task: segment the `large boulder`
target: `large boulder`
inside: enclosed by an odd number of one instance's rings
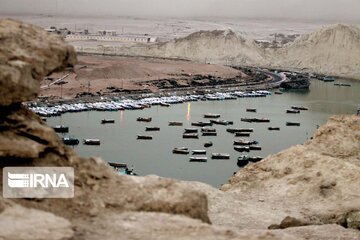
[[[76,55],[73,47],[67,44],[62,37],[49,33],[38,27],[9,19],[4,19],[0,21],[0,105],[9,105],[13,103],[17,103],[32,100],[38,95],[40,88],[40,81],[45,76],[52,72],[69,66],[73,66],[76,62]]]

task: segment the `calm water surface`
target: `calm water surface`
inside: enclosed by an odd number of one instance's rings
[[[84,138],[99,138],[102,146],[91,146],[79,145],[75,147],[75,151],[82,156],[98,156],[108,161],[123,163],[133,166],[136,172],[141,175],[153,174],[165,177],[204,182],[217,187],[226,182],[233,173],[239,169],[236,164],[237,157],[242,154],[233,150],[233,141],[237,138],[225,130],[229,127],[248,127],[255,128],[249,139],[257,140],[262,147],[262,151],[251,151],[249,155],[260,156],[265,156],[276,153],[293,145],[302,143],[311,137],[318,125],[324,124],[329,116],[336,114],[354,114],[360,102],[360,82],[342,80],[341,83],[350,83],[353,87],[339,87],[329,83],[313,80],[309,92],[287,92],[282,95],[272,95],[265,98],[241,98],[236,100],[195,102],[173,105],[169,108],[157,106],[140,111],[97,112],[68,113],[63,116],[49,119],[47,123],[51,126],[59,124],[69,125],[70,129],[70,135],[77,137],[80,141]],[[204,121],[203,114],[208,112],[221,114],[221,119],[234,120],[234,126],[224,126],[214,125],[218,133],[218,137],[201,137],[197,139],[182,139],[183,129],[191,126],[191,122]],[[174,155],[171,150],[175,147],[187,147],[191,150],[198,149],[204,149],[203,144],[209,140],[215,144],[207,150],[208,163],[189,163],[189,155]],[[271,119],[271,123],[248,123],[239,121],[241,117],[262,117]],[[309,111],[303,111],[299,114],[288,114],[284,112],[293,105],[309,107]],[[211,156],[214,152],[230,154],[231,160],[211,160]],[[148,134],[154,136],[152,141],[136,140],[137,134]],[[138,116],[149,116],[153,118],[152,123],[144,123],[135,121]],[[157,126],[161,128],[161,132],[145,132],[145,126]],[[184,127],[168,126],[168,121],[184,121]],[[112,118],[116,120],[116,124],[99,124],[103,118]],[[286,121],[293,121],[302,123],[300,127],[293,127],[285,126]],[[267,131],[268,126],[279,126],[281,131]],[[257,113],[246,112],[246,108],[257,108]]]

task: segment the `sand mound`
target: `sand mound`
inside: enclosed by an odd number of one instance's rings
[[[148,56],[172,58],[179,58],[201,62],[229,64],[256,65],[264,63],[264,59],[261,54],[262,50],[255,44],[254,40],[248,39],[238,34],[231,30],[216,30],[214,31],[201,31],[193,33],[186,37],[173,40],[169,42],[145,46],[127,47],[122,47],[113,51],[119,54],[140,56]]]
[[[352,78],[360,79],[360,30],[358,27],[339,24],[332,26],[323,28],[314,32],[303,36],[294,42],[280,49],[276,50],[271,53],[271,62],[273,66],[277,66],[289,68],[302,68],[309,69],[316,72]]]

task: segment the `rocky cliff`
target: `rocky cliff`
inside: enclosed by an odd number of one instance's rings
[[[136,56],[146,56],[179,58],[202,62],[208,62],[221,64],[248,65],[294,69],[303,69],[313,72],[355,79],[360,79],[360,30],[358,27],[339,24],[326,27],[312,33],[306,34],[294,42],[279,48],[269,48],[265,49],[261,48],[255,44],[254,40],[246,38],[230,30],[201,31],[193,33],[186,37],[173,40],[169,42],[150,45],[140,45],[129,47],[103,47],[100,49],[82,49],[82,51],[88,52]]]
[[[0,102],[0,166],[69,166],[75,168],[75,197],[71,199],[5,199],[0,196],[0,239],[252,239],[256,240],[295,239],[360,239],[360,219],[359,190],[360,177],[359,172],[360,126],[359,117],[351,116],[341,116],[332,118],[327,125],[320,128],[313,140],[275,155],[241,170],[220,190],[201,183],[185,182],[153,176],[139,177],[119,176],[100,159],[94,158],[86,159],[79,157],[69,148],[63,145],[57,135],[36,115],[21,105],[21,101],[34,99],[38,91],[38,80],[43,76],[59,69],[73,65],[76,61],[73,49],[60,40],[33,26],[10,20],[0,20],[0,25],[10,29],[14,37],[12,41],[6,38],[0,38],[0,56],[4,56],[0,66],[9,69],[13,68],[12,62],[22,62],[15,67],[16,74],[1,75],[0,80],[1,90],[9,95]],[[16,88],[17,82],[26,98],[20,97]],[[32,40],[41,36],[42,47]],[[7,44],[12,44],[13,56],[8,50]],[[22,56],[39,56],[37,60]],[[31,33],[32,38],[27,37],[26,32]],[[20,81],[20,73],[25,73]],[[0,179],[2,183],[2,170]]]
[[[314,32],[303,36],[294,42],[282,48],[271,51],[270,56],[270,65],[285,68],[291,68],[306,69],[320,73],[351,78],[360,79],[360,30],[358,27],[340,24],[332,26],[326,27]]]

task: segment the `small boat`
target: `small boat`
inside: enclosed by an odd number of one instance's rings
[[[188,148],[182,147],[178,148],[174,148],[172,151],[173,154],[182,154],[186,155],[190,153],[189,152]]]
[[[68,133],[69,131],[69,127],[67,126],[62,125],[58,125],[54,127],[53,126],[54,131],[58,133]]]
[[[214,124],[210,122],[206,122],[198,121],[200,122],[195,122],[191,123],[192,126],[196,126],[200,127],[211,126]]]
[[[290,108],[297,110],[308,110],[308,108],[301,106],[293,106]]]
[[[233,125],[233,121],[221,120],[210,120],[211,123],[219,125]]]
[[[170,107],[170,104],[168,103],[162,102],[161,101],[160,106],[166,107]]]
[[[183,122],[179,121],[169,121],[168,124],[168,126],[183,126]]]
[[[145,128],[145,131],[160,131],[160,127],[148,126]]]
[[[253,140],[239,139],[241,140],[236,140],[234,141],[234,145],[249,145],[247,146],[251,145],[255,145],[258,144],[258,141]]]
[[[225,130],[230,133],[242,133],[240,132],[246,133],[253,132],[253,128],[229,128]]]
[[[275,91],[274,94],[281,95],[284,93],[280,91]]]
[[[201,127],[201,132],[209,132],[207,133],[212,132],[216,132],[216,129],[214,128],[209,128],[203,127],[202,129]]]
[[[71,137],[63,137],[62,140],[65,145],[69,145],[72,146],[77,145],[79,144],[79,140],[77,138]]]
[[[300,110],[293,109],[290,109],[286,110],[286,114],[287,113],[297,114],[300,113]]]
[[[268,130],[275,130],[279,131],[280,129],[280,127],[268,127]]]
[[[237,160],[237,164],[239,167],[243,167],[247,165],[250,162],[257,162],[262,160],[264,158],[259,156],[252,157],[254,156],[242,155],[240,156],[239,156]]]
[[[196,128],[185,128],[184,131],[184,133],[198,133],[198,129]]]
[[[190,160],[188,161],[193,162],[207,162],[207,157],[190,157]]]
[[[227,160],[225,159],[230,159],[230,155],[226,153],[212,153],[212,157],[210,158],[215,159],[222,159]]]
[[[42,121],[47,122],[47,118],[41,118]]]
[[[199,137],[200,136],[196,133],[184,133],[183,136],[183,138],[189,138],[198,139]]]
[[[213,143],[211,141],[209,142],[204,143],[204,147],[208,148],[209,147],[213,146]]]
[[[257,110],[253,108],[250,108],[246,109],[246,112],[257,112]]]
[[[326,76],[322,78],[322,81],[327,82],[334,82],[335,80],[335,78],[331,76]]]
[[[206,154],[206,150],[192,150],[192,154],[195,155],[205,155]]]
[[[260,146],[254,145],[250,145],[249,148],[250,150],[254,150],[261,151],[262,147]]]
[[[219,114],[207,113],[209,114],[204,114],[204,118],[220,118],[220,114]]]
[[[296,122],[286,122],[286,126],[300,126],[300,123]]]
[[[148,135],[137,135],[137,139],[140,140],[151,140],[154,138],[152,136]]]
[[[138,116],[137,121],[144,122],[151,122],[152,120],[152,118],[150,117],[139,117]]]
[[[217,136],[217,132],[202,132],[202,136]]]
[[[101,122],[101,124],[114,123],[115,123],[115,120],[113,119],[102,119]]]
[[[235,135],[235,137],[250,137],[250,133],[246,132],[236,132]]]
[[[253,123],[251,122],[261,123],[270,122],[270,119],[264,118],[241,118],[240,120],[244,122],[248,122]]]
[[[248,146],[234,146],[234,150],[241,152],[249,152],[250,151],[250,147]]]
[[[108,164],[120,175],[131,175],[135,176],[137,175],[133,170],[133,168],[130,170],[127,165],[126,163],[117,163],[109,162]]]
[[[100,145],[100,140],[98,139],[83,139],[83,144],[86,145]]]

